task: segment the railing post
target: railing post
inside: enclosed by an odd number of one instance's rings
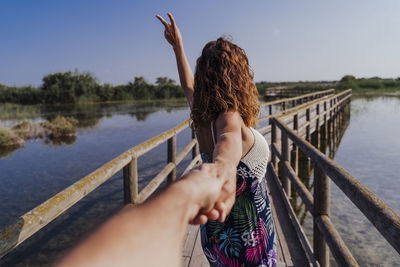
[[[316,127],[315,125],[316,129],[315,131],[316,139],[316,145],[315,143],[316,148],[320,149],[320,137],[321,133],[320,128],[320,116],[319,118],[320,114],[320,104],[317,104],[316,109],[316,113],[317,117],[316,122]]]
[[[273,114],[272,113],[272,105],[270,105],[272,104],[268,105],[269,109],[269,115]]]
[[[169,139],[168,140],[168,148],[167,163],[174,162],[172,163],[176,163],[176,134]],[[176,165],[174,168],[168,176],[167,181],[167,185],[169,185],[175,181],[176,177]]]
[[[329,250],[326,242],[322,234],[319,230],[315,219],[322,215],[330,216],[330,183],[329,179],[325,173],[314,163],[314,212],[313,235],[314,255],[319,262],[322,267],[329,267]]]
[[[199,146],[197,141],[195,145],[192,149],[192,159],[194,159],[199,153]],[[195,132],[192,128],[192,139],[195,139],[196,137]]]
[[[285,110],[286,110],[286,101],[282,102],[282,109]]]
[[[270,120],[271,126],[271,145],[274,144],[276,145],[277,138],[277,134],[276,125],[274,121],[275,120]],[[272,164],[275,169],[275,170],[278,174],[277,166],[277,163],[276,156],[273,150],[270,151],[272,151],[271,156],[271,160]]]
[[[282,167],[285,162],[289,162],[289,147],[287,134],[282,130],[281,131],[281,153],[282,159],[281,165]],[[283,177],[282,178],[283,184],[287,197],[290,198],[291,196],[291,184],[286,172],[287,171],[283,171],[282,173]]]
[[[127,204],[133,204],[137,203],[138,193],[138,175],[137,162],[137,158],[133,157],[132,161],[127,165],[123,168],[124,190],[124,203]]]
[[[306,127],[306,139],[309,143],[310,141],[310,125],[308,124]],[[309,123],[310,122],[310,110],[308,107],[306,110],[306,123]]]
[[[290,157],[291,161],[291,165],[296,174],[298,174],[298,148],[293,142],[292,147],[291,155]],[[297,132],[298,128],[298,114],[295,114],[293,118],[293,130]]]

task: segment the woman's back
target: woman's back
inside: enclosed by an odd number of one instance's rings
[[[257,266],[261,265],[270,266],[276,266],[276,251],[274,226],[273,224],[270,203],[266,191],[266,182],[265,178],[266,168],[269,156],[269,149],[265,138],[257,131],[252,128],[249,128],[254,136],[254,141],[253,145],[246,155],[241,159],[237,167],[237,178],[236,201],[229,215],[223,223],[216,221],[210,221],[201,227],[202,246],[206,256],[211,264],[215,266],[241,266],[242,263],[246,266]],[[206,154],[202,154],[202,157],[205,162],[211,161]]]

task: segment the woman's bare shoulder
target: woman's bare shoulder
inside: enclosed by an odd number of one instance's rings
[[[218,116],[216,122],[217,126],[219,124],[233,124],[231,123],[238,124],[236,123],[242,124],[243,122],[243,120],[240,115],[238,111],[232,110],[228,110],[230,111],[221,112]]]

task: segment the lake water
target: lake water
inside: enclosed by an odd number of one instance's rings
[[[0,126],[10,127],[23,119],[37,121],[54,118],[57,114],[76,117],[79,121],[76,139],[66,142],[46,143],[40,140],[26,142],[24,147],[13,151],[0,151],[0,219],[0,228],[14,222],[18,217],[128,149],[178,124],[189,117],[189,111],[185,103],[180,101],[169,103],[160,102],[144,103],[124,103],[49,107],[35,106],[0,106]],[[392,97],[354,97],[351,106],[351,114],[349,123],[342,136],[340,145],[336,151],[334,159],[392,208],[395,212],[400,213],[400,184],[399,180],[400,146],[400,98]],[[48,265],[81,239],[91,230],[123,206],[123,196],[122,173],[116,175],[12,252],[0,260],[0,266],[27,266]],[[361,266],[399,266],[400,256],[380,235],[336,186],[331,184],[331,213],[333,222]],[[140,188],[163,167],[166,160],[166,143],[139,159]],[[184,147],[190,139],[191,134],[188,129],[177,136],[178,151]],[[310,216],[304,216],[304,225],[308,232],[312,223]],[[179,168],[178,174],[190,160],[189,155]]]

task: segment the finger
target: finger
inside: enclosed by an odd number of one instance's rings
[[[226,206],[226,210],[225,208],[226,214],[229,214],[234,204],[236,199],[235,194],[232,195],[225,200],[224,203]]]
[[[169,19],[170,17],[171,24],[175,30],[176,26],[175,21],[171,13],[168,13]]]
[[[207,223],[208,219],[206,215],[202,214],[198,216],[198,221],[197,219],[198,224],[203,224]]]
[[[208,219],[206,215],[202,214],[201,215],[197,215],[191,222],[190,220],[190,224],[196,225],[203,224],[207,223]]]
[[[216,202],[215,208],[219,211],[219,215],[218,219],[221,223],[225,221],[226,216],[227,212],[227,208],[224,202],[218,202],[217,204]]]
[[[168,24],[160,15],[156,15],[156,16],[161,22],[162,23],[163,23],[166,28],[168,28]]]
[[[209,220],[217,220],[220,216],[220,212],[216,209],[215,209],[211,210],[211,211],[207,213],[207,216]]]

